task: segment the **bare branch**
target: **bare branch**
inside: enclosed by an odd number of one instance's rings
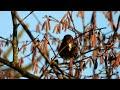
[[[39,79],[39,77],[32,74],[31,74],[25,70],[21,68],[17,65],[13,65],[12,63],[5,59],[1,58],[0,57],[0,62],[16,70],[20,73],[21,73],[21,75],[30,79]]]
[[[18,46],[17,33],[17,28],[18,28],[17,24],[17,20],[15,16],[16,16],[16,11],[11,11],[12,18],[13,22],[13,44],[12,42],[13,50],[13,64],[16,64],[18,61]]]

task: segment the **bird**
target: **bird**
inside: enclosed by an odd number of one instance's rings
[[[74,38],[69,34],[67,34],[67,36],[66,34],[62,40],[61,44],[58,50],[60,57],[64,59],[66,62],[66,60],[70,60],[72,57],[74,61],[75,60],[78,58],[78,49],[79,51],[78,43],[76,39],[74,41]]]

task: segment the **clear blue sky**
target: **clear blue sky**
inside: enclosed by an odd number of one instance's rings
[[[0,36],[7,38],[11,36],[9,35],[13,33],[13,29],[11,16],[11,12],[9,11],[1,11],[0,14],[0,34],[1,34]],[[43,18],[45,15],[52,16],[57,19],[60,20],[61,20],[61,19],[67,11],[35,11],[34,13],[43,25],[43,22],[47,19]],[[109,27],[108,24],[109,24],[107,19],[105,19],[104,15],[100,12],[98,12],[96,16],[97,16],[96,19],[97,27],[99,28],[108,27],[105,29],[101,31],[105,33],[106,33],[110,31],[111,31],[110,25]],[[39,23],[37,21],[32,14],[23,21],[28,24],[29,24],[29,28],[32,32],[33,31],[36,29],[36,25]],[[73,16],[75,24],[76,29],[80,31],[81,32],[83,31],[82,22],[81,18],[80,17],[76,17],[77,13],[77,11],[74,11],[73,14]],[[51,23],[51,30],[49,32],[54,36],[58,38],[62,39],[64,35],[69,33],[70,34],[74,36],[74,33],[70,32],[72,31],[67,30],[67,32],[59,34],[52,33],[53,29],[53,27],[58,23]],[[91,18],[92,11],[86,11],[85,14],[85,25],[90,22]],[[23,18],[31,12],[29,11],[19,11],[18,14],[19,14],[21,18]],[[21,41],[30,40],[30,39],[27,34],[24,33],[24,36],[19,40]],[[114,15],[113,16],[114,22],[115,20],[115,25],[117,24],[117,20],[119,15],[120,15],[120,12]],[[87,69],[86,69],[83,74],[92,75],[92,69]],[[31,51],[29,49],[30,47],[31,46],[27,47],[27,51],[24,53],[27,54]],[[31,33],[35,36],[39,35],[34,32]],[[23,56],[20,52],[19,54],[19,58],[21,58],[21,56]],[[12,60],[12,53],[11,56],[7,59]],[[28,60],[26,60],[25,63],[30,63],[30,61]],[[19,28],[18,33],[22,28],[20,25]],[[54,55],[53,54],[51,51],[50,58]],[[3,48],[3,51],[7,50],[7,46],[6,48]],[[120,34],[120,30],[119,28],[119,32]],[[101,67],[103,66],[99,67],[99,68],[103,68]],[[44,31],[40,31],[43,32],[44,34]],[[41,36],[38,37],[41,38]],[[19,44],[20,46],[22,45],[20,44]],[[43,60],[42,64],[44,62]],[[87,67],[89,68],[89,66]]]

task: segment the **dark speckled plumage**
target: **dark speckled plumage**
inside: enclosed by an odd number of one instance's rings
[[[77,41],[73,41],[73,37],[71,35],[68,34],[64,36],[64,37],[61,44],[59,50],[58,51],[60,51],[63,47],[64,49],[59,54],[64,60],[70,60],[70,58],[77,59],[78,58],[78,42]],[[72,47],[69,46],[68,43],[70,42],[70,43]],[[67,45],[67,46],[66,45]],[[65,46],[66,46],[66,47]],[[65,48],[64,48],[65,47]]]

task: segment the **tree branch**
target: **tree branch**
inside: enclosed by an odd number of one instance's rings
[[[13,22],[13,44],[12,42],[13,50],[13,64],[16,64],[18,61],[18,47],[17,34],[17,28],[18,28],[17,24],[17,20],[15,16],[16,12],[17,11],[11,11],[12,18]]]
[[[39,77],[32,74],[31,74],[17,65],[13,65],[12,63],[7,60],[0,57],[0,62],[16,70],[20,73],[21,73],[21,75],[30,79],[39,79]]]

